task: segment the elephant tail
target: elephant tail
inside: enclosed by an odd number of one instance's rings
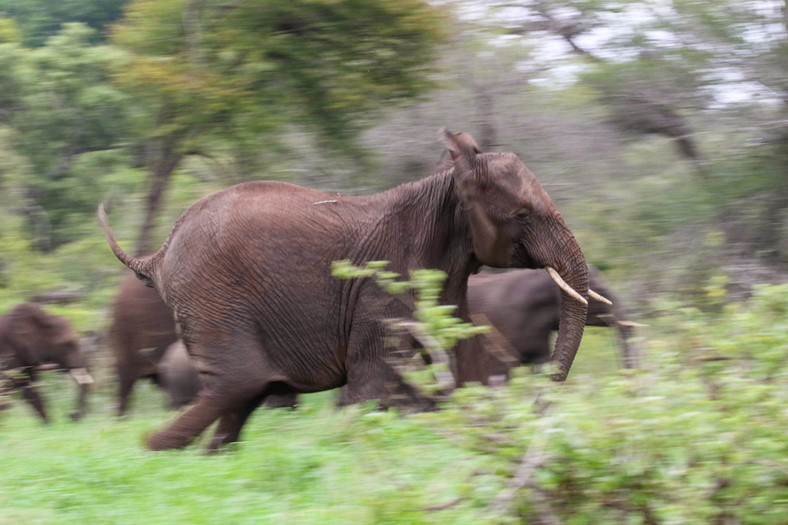
[[[99,206],[97,211],[98,219],[104,231],[107,242],[115,255],[119,260],[136,274],[138,278],[144,281],[149,285],[152,285],[153,281],[154,270],[158,262],[163,256],[166,250],[167,242],[155,253],[149,256],[143,257],[134,257],[123,250],[116,241],[109,225],[108,219],[102,202]]]

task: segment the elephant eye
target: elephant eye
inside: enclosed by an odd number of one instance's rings
[[[515,214],[515,217],[519,219],[527,219],[529,218],[531,214],[530,210],[529,210],[525,208],[521,208],[523,209],[519,209]]]

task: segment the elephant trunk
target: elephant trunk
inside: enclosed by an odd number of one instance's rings
[[[613,320],[607,323],[609,326],[613,327],[618,331],[621,347],[622,363],[624,368],[637,368],[640,366],[639,353],[639,349],[636,343],[630,343],[629,340],[632,336],[636,326],[645,326],[628,320],[620,301],[616,300],[612,306]]]
[[[636,368],[639,366],[637,353],[634,347],[628,341],[632,331],[632,328],[620,325],[618,327],[622,350],[622,359],[624,368]]]
[[[77,402],[76,404],[75,411],[70,414],[70,418],[74,421],[78,421],[85,415],[87,408],[87,399],[91,386],[94,380],[85,367],[76,367],[74,368],[69,368],[69,373],[74,379],[78,386]]]
[[[561,305],[559,317],[559,329],[552,360],[558,364],[558,370],[551,378],[556,381],[564,381],[570,370],[581,341],[586,323],[587,313],[587,302],[582,302],[562,289],[561,294]],[[579,245],[570,232],[560,245],[565,249],[553,267],[568,286],[580,295],[582,299],[588,297],[588,268]]]

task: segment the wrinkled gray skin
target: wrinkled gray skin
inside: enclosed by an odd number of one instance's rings
[[[158,385],[160,381],[157,369],[157,364],[168,347],[175,342],[177,338],[173,314],[154,288],[148,287],[132,273],[128,272],[121,285],[112,308],[112,319],[109,331],[109,341],[115,360],[115,367],[118,383],[118,394],[117,415],[124,416],[129,409],[132,389],[137,380],[141,378],[148,378]]]
[[[208,446],[210,450],[238,440],[247,417],[271,394],[311,393],[347,385],[347,402],[379,399],[383,407],[402,402],[418,410],[435,407],[386,362],[386,319],[412,317],[412,298],[392,297],[370,279],[339,280],[331,275],[332,261],[347,259],[358,265],[373,260],[390,260],[389,269],[403,275],[416,268],[437,268],[448,274],[441,304],[457,304],[460,317],[467,319],[466,289],[468,276],[484,264],[496,267],[553,267],[581,297],[587,297],[588,271],[581,249],[543,188],[513,153],[481,153],[471,136],[440,130],[441,139],[451,152],[452,168],[378,194],[348,197],[277,182],[263,181],[240,184],[201,199],[181,216],[164,245],[152,256],[138,259],[124,252],[114,240],[102,208],[98,214],[113,252],[125,265],[154,285],[173,312],[204,386],[195,403],[170,426],[148,438],[148,446],[156,451],[187,446],[218,418],[219,423]],[[554,379],[566,379],[585,327],[586,305],[571,298],[562,302],[561,325],[554,354],[559,370]]]
[[[21,390],[24,397],[30,404],[45,424],[50,421],[43,399],[35,384],[39,378],[39,368],[44,367],[65,372],[72,371],[78,386],[78,393],[76,409],[70,416],[74,421],[81,419],[86,412],[87,398],[92,380],[87,373],[87,362],[81,351],[78,338],[66,318],[46,313],[39,305],[32,303],[20,303],[5,315],[0,316],[0,371],[9,371],[8,378],[14,390]]]
[[[191,363],[191,359],[185,346],[182,341],[178,340],[168,347],[158,364],[157,368],[162,387],[169,395],[172,408],[178,409],[192,402],[202,388],[202,384],[196,370]]]
[[[161,298],[157,291],[129,272],[123,279],[112,308],[112,319],[109,331],[109,339],[115,362],[115,368],[118,384],[117,415],[124,416],[130,408],[133,387],[138,379],[149,379],[158,386],[165,389],[172,400],[174,395],[179,401],[172,405],[177,408],[191,402],[197,392],[192,383],[192,376],[196,374],[189,361],[181,359],[164,367],[168,370],[175,367],[166,377],[162,375],[161,361],[169,348],[179,342],[172,312]],[[266,406],[273,408],[297,406],[295,395],[287,396],[270,396],[266,401]]]
[[[545,271],[524,269],[497,273],[481,273],[470,277],[468,285],[468,303],[472,318],[480,324],[486,320],[505,340],[502,350],[513,353],[514,362],[507,363],[493,356],[486,356],[479,361],[490,358],[488,376],[505,375],[512,365],[541,364],[550,361],[550,335],[559,329],[559,316],[561,296],[559,288]],[[589,300],[586,325],[615,328],[620,336],[622,363],[626,368],[638,367],[638,356],[635,348],[627,342],[633,331],[620,303],[596,268],[589,267],[589,287],[613,302],[613,306],[594,300]],[[465,363],[465,369],[482,366],[477,363]],[[478,375],[470,379],[486,382],[485,378]],[[489,346],[489,341],[481,346]],[[486,341],[488,336],[481,336]]]
[[[177,409],[182,407],[194,401],[202,387],[202,383],[185,346],[182,341],[178,340],[167,349],[158,364],[157,368],[161,387],[169,394],[171,407]],[[298,405],[295,393],[288,395],[272,395],[266,398],[265,405],[270,408],[294,408]]]

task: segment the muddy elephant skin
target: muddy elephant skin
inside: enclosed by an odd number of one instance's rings
[[[171,307],[204,386],[195,403],[165,429],[149,437],[148,447],[157,450],[186,447],[214,421],[220,420],[207,448],[214,449],[237,440],[248,417],[269,394],[317,392],[346,385],[348,403],[377,398],[384,407],[394,401],[427,410],[435,405],[406,382],[385,360],[386,319],[412,317],[412,298],[387,294],[371,279],[342,280],[331,276],[332,261],[348,260],[357,265],[374,260],[390,260],[389,269],[405,277],[412,268],[437,268],[448,274],[440,302],[459,305],[458,314],[467,320],[466,290],[468,277],[483,264],[498,267],[552,267],[578,298],[562,301],[561,324],[554,355],[559,369],[553,379],[563,380],[569,371],[585,327],[588,271],[581,249],[545,191],[516,155],[509,153],[482,153],[470,135],[442,130],[438,134],[452,156],[452,168],[371,196],[345,196],[278,182],[261,181],[239,184],[199,200],[180,217],[163,246],[150,257],[136,258],[124,252],[115,241],[101,206],[98,215],[113,253],[130,269],[155,285],[165,302]]]
[[[14,390],[21,390],[24,397],[44,422],[48,423],[50,419],[45,407],[44,401],[35,384],[42,368],[70,372],[78,386],[78,393],[76,409],[70,416],[75,421],[81,419],[86,412],[87,398],[93,379],[89,374],[86,359],[81,351],[78,338],[65,318],[47,313],[39,305],[32,303],[20,303],[5,315],[0,316],[0,370]]]
[[[468,303],[472,319],[479,324],[491,324],[504,341],[501,350],[511,354],[512,360],[503,360],[490,356],[486,349],[491,343],[489,336],[482,336],[482,350],[489,355],[463,363],[462,370],[475,371],[461,380],[487,382],[487,377],[504,375],[513,366],[545,363],[551,359],[550,335],[559,329],[559,316],[561,297],[560,290],[545,271],[523,269],[496,273],[480,273],[470,277],[468,285]],[[598,270],[589,266],[589,287],[609,299],[614,304],[610,305],[599,301],[589,300],[586,325],[614,328],[620,337],[622,364],[629,369],[638,366],[637,348],[626,341],[632,336],[632,326],[637,324],[628,320],[620,301],[611,290]],[[489,358],[489,369],[485,371],[479,362]]]

